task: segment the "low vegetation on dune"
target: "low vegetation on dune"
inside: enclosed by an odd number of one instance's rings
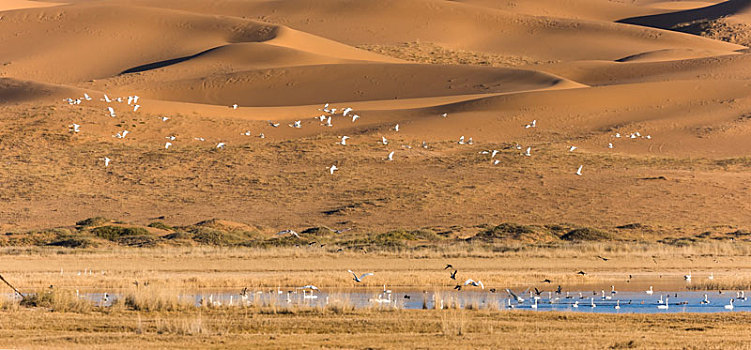
[[[489,247],[513,245],[550,245],[589,242],[650,242],[680,247],[705,242],[724,241],[751,242],[751,233],[746,229],[728,226],[697,229],[695,233],[682,229],[656,227],[639,223],[631,223],[613,227],[586,227],[568,224],[529,225],[507,222],[495,225],[485,224],[468,227],[456,226],[446,227],[442,226],[407,229],[395,229],[382,232],[365,231],[356,228],[337,230],[324,226],[315,226],[303,229],[298,232],[281,232],[247,224],[215,219],[207,220],[189,225],[171,225],[158,221],[143,225],[134,224],[100,217],[94,217],[79,221],[73,226],[21,232],[8,232],[0,236],[0,246],[13,247],[39,247],[46,246],[72,248],[91,248],[112,246],[135,247],[205,246],[222,247],[252,247],[259,248],[313,246],[329,249],[355,249],[376,250],[397,248],[404,249],[446,246],[462,242],[477,247]]]

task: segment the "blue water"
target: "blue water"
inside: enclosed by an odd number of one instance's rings
[[[436,299],[439,305],[442,299],[444,308],[458,307],[462,308],[473,307],[503,310],[527,310],[532,312],[559,311],[594,313],[681,313],[744,312],[751,311],[751,301],[735,299],[733,310],[727,310],[724,306],[729,304],[731,298],[736,298],[736,292],[699,291],[667,292],[655,291],[653,296],[642,292],[619,292],[615,295],[606,292],[607,299],[602,297],[602,293],[584,292],[570,292],[570,296],[543,293],[537,301],[537,309],[533,308],[534,302],[533,297],[528,294],[519,295],[526,300],[519,304],[506,293],[494,293],[479,291],[447,291],[443,292],[399,291],[390,294],[379,291],[353,291],[314,292],[315,298],[303,298],[303,293],[298,291],[268,292],[259,293],[249,291],[245,299],[236,292],[223,291],[181,294],[178,298],[187,303],[192,303],[196,305],[235,306],[245,305],[286,307],[293,306],[303,306],[320,307],[339,304],[361,308],[365,307],[411,309],[436,308]],[[97,306],[109,306],[122,296],[116,293],[109,294],[105,301],[104,293],[80,293],[81,298],[90,300]],[[668,302],[668,309],[658,309],[660,297]],[[705,294],[708,295],[709,304],[701,304]],[[614,308],[619,303],[620,309]],[[378,303],[375,299],[384,300]],[[592,302],[597,306],[591,307]],[[5,297],[12,298],[12,294]],[[573,306],[578,302],[578,307]]]

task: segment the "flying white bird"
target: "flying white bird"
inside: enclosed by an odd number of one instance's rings
[[[319,288],[313,285],[306,285],[304,286],[296,288],[299,289],[304,289],[319,290]]]
[[[313,119],[318,119],[319,121],[320,122],[324,122],[322,121],[326,120],[326,116],[325,115],[321,115]]]
[[[205,139],[201,137],[195,137],[194,140],[201,141],[201,142],[205,141]]]
[[[137,104],[135,105],[134,106],[133,111],[136,112],[141,106]]]
[[[262,133],[260,133],[259,136],[259,138],[264,139],[265,137],[266,136]]]
[[[375,274],[373,273],[365,273],[358,277],[359,276],[352,271],[353,270],[348,270],[348,272],[352,274],[354,276],[353,280],[356,282],[362,282],[362,279],[369,276],[373,276]]]
[[[527,147],[527,148],[524,155],[527,156],[531,156],[531,147]]]
[[[478,280],[479,281],[475,281],[471,279],[469,279],[465,281],[464,286],[470,285],[478,287],[476,286],[478,286],[484,289],[484,286],[482,282]]]
[[[393,150],[392,152],[390,152],[387,158],[388,161],[393,161],[393,157],[395,153]]]
[[[382,135],[382,144],[384,145],[388,145],[388,140],[384,137]]]
[[[340,144],[342,145],[346,145],[346,140],[350,138],[349,136],[342,136],[341,139]]]
[[[248,130],[246,132],[241,135],[247,136],[251,136],[251,132],[252,131]]]
[[[462,145],[465,144],[465,137],[463,136],[461,136],[458,142],[458,144]]]
[[[116,97],[116,101],[120,103],[122,103],[123,100],[122,97],[118,97],[117,99]]]
[[[447,117],[447,113],[443,113],[441,116],[441,117],[446,118]]]
[[[135,95],[133,97],[133,103],[137,103],[136,104],[138,103],[139,96]]]
[[[619,133],[617,133],[613,136],[616,138],[621,138],[621,134]]]
[[[125,138],[130,132],[127,130],[123,130],[122,132],[119,132],[115,135],[112,136],[121,139]]]
[[[342,115],[346,117],[348,113],[349,113],[354,110],[353,109],[348,107],[346,108],[342,111]]]
[[[237,104],[233,104],[231,107],[231,108],[236,110],[238,107],[238,105]]]
[[[103,158],[105,165],[105,167],[108,167],[111,161],[111,159],[107,157],[105,157]]]
[[[428,146],[426,141],[424,141],[422,142],[422,146],[424,149],[428,149]]]
[[[300,237],[296,231],[287,229],[289,230],[285,230],[277,232],[276,235],[280,235],[289,234],[298,238],[300,238]]]
[[[394,129],[397,133],[399,130],[399,124],[396,124],[394,128]]]
[[[608,146],[609,149],[613,149],[613,147],[614,147],[612,143],[609,143]]]
[[[332,124],[332,119],[330,115],[327,119],[326,126],[330,127],[334,126]]]
[[[497,150],[493,150],[491,154],[491,158],[493,158],[500,152]]]
[[[80,125],[74,123],[68,127],[72,129],[71,131],[75,133],[81,132],[80,131]]]
[[[339,170],[339,168],[335,166],[337,165],[333,165],[329,168],[328,169],[331,175],[333,175],[335,171]]]
[[[90,101],[93,99],[86,93],[84,93],[84,96],[85,100]]]
[[[172,141],[176,140],[176,136],[172,135],[173,136],[164,137],[167,139],[171,141]]]
[[[575,146],[570,146],[569,151],[570,152],[572,152],[578,148]]]
[[[279,127],[280,123],[277,123],[269,122],[271,126],[277,128],[275,127]]]
[[[533,120],[532,122],[526,125],[525,124],[525,128],[535,128],[536,126],[536,120]]]
[[[352,122],[354,123],[358,118],[359,120],[360,116],[356,114],[355,113],[352,117]]]
[[[164,122],[165,122],[171,118],[167,117],[163,117],[160,119]]]
[[[496,165],[500,164],[501,161],[499,160],[495,160],[493,164]]]
[[[112,102],[111,101],[109,97],[105,94],[104,95],[104,101],[108,103]]]
[[[111,107],[107,107],[110,115],[112,117],[116,117],[116,115],[114,109]]]
[[[648,135],[644,137],[647,139],[651,139],[651,137],[652,136]]]
[[[473,140],[472,137],[470,137],[467,142],[468,145],[472,145],[473,144]]]
[[[224,142],[221,142],[217,144],[216,147],[216,148],[220,149],[219,148],[223,149],[226,146]]]
[[[580,165],[578,168],[577,173],[576,171],[576,175],[582,176],[581,170],[582,172],[583,165]]]
[[[320,109],[323,111],[326,112],[330,111],[328,110],[329,104],[330,103],[326,103],[323,108],[324,109]]]
[[[294,121],[294,124],[289,124],[290,127],[297,128],[301,128],[301,122],[299,119],[298,121]]]
[[[133,103],[133,98],[132,96],[128,96],[127,104],[130,105]]]
[[[165,145],[165,149],[170,149],[168,148],[173,145],[172,144],[171,142],[166,142]]]

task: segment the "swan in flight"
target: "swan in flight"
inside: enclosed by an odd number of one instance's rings
[[[427,149],[428,149],[428,145],[426,141],[422,141],[422,148]]]
[[[613,147],[614,147],[612,143],[609,143],[608,146],[609,149],[613,149]]]
[[[399,124],[396,124],[394,128],[395,132],[398,132],[399,130]]]
[[[290,127],[297,128],[301,128],[301,121],[299,120],[295,121],[294,120],[294,124],[289,124]]]
[[[133,111],[136,112],[141,106],[137,104],[133,106],[135,107],[134,108]]]
[[[348,272],[352,274],[354,276],[353,280],[358,283],[362,282],[362,279],[369,276],[373,276],[375,274],[373,273],[365,273],[358,277],[358,275],[354,272],[352,270],[348,270]]]
[[[517,295],[512,291],[510,289],[506,289],[506,292],[518,303],[524,303],[525,299],[522,298]],[[520,293],[523,294],[525,293]]]
[[[217,144],[216,147],[218,149],[224,149],[226,145],[224,142],[221,142]]]
[[[389,153],[387,160],[389,161],[393,161],[393,157],[395,153],[394,151],[393,151]]]
[[[465,144],[465,137],[463,136],[461,136],[458,142],[458,144],[463,145]]]
[[[352,117],[352,122],[354,123],[358,118],[359,120],[360,116],[356,114],[355,113]]]
[[[468,145],[472,145],[473,144],[473,140],[472,137],[470,137],[467,142]]]
[[[326,125],[327,127],[331,127],[333,126],[331,120],[332,122],[332,118],[330,115],[327,120]]]
[[[314,285],[306,285],[304,286],[296,288],[299,289],[306,289],[315,290],[319,290],[319,288]]]
[[[88,101],[90,101],[93,99],[86,93],[84,93],[84,99]]]
[[[536,120],[533,120],[532,122],[526,125],[525,124],[525,128],[536,128]]]
[[[341,139],[342,140],[338,143],[341,145],[346,145],[346,141],[351,137],[348,136],[342,136]]]
[[[688,274],[683,276],[685,281],[690,283],[692,278],[691,273]]]
[[[248,130],[246,132],[241,135],[247,136],[251,136],[251,132],[252,131]]]
[[[584,165],[580,165],[578,169],[577,170],[576,175],[581,176],[582,176],[582,171],[581,173],[583,166]]]
[[[127,104],[130,105],[133,103],[133,96],[128,96]]]
[[[570,146],[569,151],[570,152],[572,152],[578,148],[575,146]]]
[[[105,164],[105,167],[108,167],[111,161],[111,159],[105,156],[103,159]]]
[[[171,141],[172,141],[176,140],[176,136],[172,135],[171,136],[165,137],[167,139]]]
[[[238,105],[237,104],[233,104],[231,107],[236,110],[238,107]]]
[[[160,119],[164,122],[165,122],[171,118],[167,117],[163,117]]]
[[[260,133],[259,136],[259,138],[264,139],[265,138],[265,134],[264,133]]]
[[[72,129],[70,130],[75,133],[81,132],[80,131],[80,125],[74,123],[68,127]]]
[[[201,142],[205,141],[205,139],[201,137],[194,137],[194,140],[201,141]]]
[[[353,109],[348,107],[344,109],[343,108],[342,114],[345,118],[346,117],[348,113],[349,113],[354,110]]]
[[[108,103],[112,102],[111,101],[111,99],[106,95],[108,94],[104,94],[104,101]]]
[[[493,163],[493,165],[497,165],[501,163],[501,161],[499,160],[495,160]]]
[[[289,230],[283,230],[276,233],[276,235],[282,235],[289,234],[292,236],[296,236],[294,237],[300,238],[300,237],[296,231],[287,229]]]
[[[524,155],[529,157],[530,155],[531,157],[531,147],[527,147],[527,148]]]
[[[280,123],[269,122],[270,126],[274,127],[275,128],[280,126]]]
[[[482,282],[478,280],[479,281],[475,281],[471,279],[469,279],[465,281],[464,286],[470,285],[478,287],[476,286],[478,286],[484,289],[484,286]]]
[[[446,118],[447,117],[447,113],[443,113],[441,116],[441,117]]]
[[[498,150],[492,150],[491,157],[491,159],[495,157],[499,152]]]
[[[383,145],[388,145],[388,140],[384,137],[382,135],[382,140],[381,140]]]
[[[329,168],[328,169],[331,175],[333,175],[335,171],[339,170],[339,168],[335,166],[337,165],[333,165]]]
[[[171,142],[166,142],[165,145],[165,149],[170,149],[168,148],[173,145],[172,144]]]
[[[127,130],[123,130],[122,132],[119,132],[115,135],[112,136],[121,139],[125,138],[130,132]]]
[[[112,117],[116,117],[116,115],[114,109],[111,107],[107,107],[110,115]]]

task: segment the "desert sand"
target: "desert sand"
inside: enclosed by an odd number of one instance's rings
[[[100,215],[144,224],[157,216],[172,224],[190,224],[209,217],[237,221],[272,230],[320,225],[377,228],[414,228],[432,225],[467,226],[508,221],[539,224],[563,222],[602,227],[632,222],[697,230],[718,227],[745,228],[751,223],[748,166],[751,126],[751,61],[746,45],[751,10],[746,1],[514,1],[510,2],[410,0],[406,1],[166,1],[86,0],[65,3],[5,2],[0,21],[0,145],[1,149],[0,226],[7,231],[70,225],[83,218]],[[328,128],[316,118],[326,102],[333,108],[351,107],[361,118],[355,122],[338,114]],[[141,108],[135,113],[126,103],[102,102],[104,93],[113,98],[139,95]],[[497,166],[481,150],[500,150]],[[86,92],[93,100],[70,105],[64,99],[81,98]],[[472,137],[473,145],[457,145],[460,136]],[[347,146],[336,145],[343,134],[351,137]],[[176,136],[169,149],[164,149],[165,137]],[[131,133],[124,139],[112,137],[125,129]],[[326,169],[335,163],[340,170],[331,176]],[[114,106],[118,117],[109,117],[107,106]],[[68,125],[80,124],[80,132],[72,133]],[[287,126],[301,119],[301,129]],[[394,161],[383,160],[394,150]],[[536,119],[536,128],[523,127]],[[521,155],[530,146],[532,157]],[[574,173],[583,164],[583,177]],[[104,168],[103,157],[113,160]]]

